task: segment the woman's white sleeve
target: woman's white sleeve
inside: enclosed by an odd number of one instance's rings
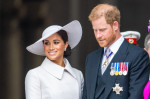
[[[26,99],[42,99],[41,96],[40,82],[39,77],[37,72],[33,70],[30,70],[27,74],[25,80],[25,89]]]

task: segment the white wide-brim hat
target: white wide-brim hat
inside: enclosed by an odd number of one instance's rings
[[[80,21],[75,20],[73,21],[62,27],[62,26],[57,25],[53,25],[48,27],[43,31],[42,36],[39,40],[32,44],[26,47],[27,50],[32,53],[38,55],[45,56],[44,49],[43,40],[49,37],[57,32],[61,30],[65,30],[67,33],[68,37],[68,41],[71,48],[72,49],[80,42],[82,35],[82,28],[80,23],[78,22]]]
[[[140,38],[140,33],[137,31],[124,31],[126,32],[121,32],[121,35],[125,38],[136,38],[136,40],[139,40]]]

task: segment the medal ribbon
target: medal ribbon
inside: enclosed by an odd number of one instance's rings
[[[126,62],[126,71],[128,71],[128,62]]]
[[[127,71],[127,62],[125,62],[125,71]]]
[[[120,63],[118,61],[118,64],[117,69],[118,67],[117,71],[119,71],[120,65],[119,67]]]
[[[115,72],[114,64],[116,63],[112,63],[111,66],[111,70],[114,70]]]
[[[123,72],[123,62],[121,62],[121,69]]]
[[[113,64],[113,69],[115,70],[114,66],[115,64],[114,62]]]
[[[115,63],[116,69],[115,71],[118,71],[118,63]]]
[[[111,56],[113,52],[108,48],[105,50],[107,60],[110,56]]]
[[[125,71],[125,62],[123,62],[123,71]]]

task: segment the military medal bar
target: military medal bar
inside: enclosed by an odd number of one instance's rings
[[[128,69],[128,62],[114,62],[116,63],[111,63],[111,67],[110,70],[111,68],[110,74],[111,76],[115,75],[116,76],[121,75],[125,75],[123,76],[127,75]]]

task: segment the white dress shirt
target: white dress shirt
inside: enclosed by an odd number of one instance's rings
[[[104,63],[106,59],[106,56],[105,51],[107,47],[104,47],[104,52],[101,66],[101,70],[102,76],[103,74],[107,68],[109,64],[113,58],[115,54],[116,54],[124,40],[123,36],[121,36],[117,41],[112,44],[109,48],[113,53],[112,54],[108,59],[108,64],[105,66],[103,66]]]
[[[58,65],[54,63],[47,58],[45,58],[45,59],[41,65],[42,66],[40,66],[29,71],[26,76],[25,81],[25,85],[26,99],[81,99],[82,96],[83,86],[84,79],[83,78],[82,72],[72,67],[71,66],[66,58],[65,60],[64,58],[65,68]]]

